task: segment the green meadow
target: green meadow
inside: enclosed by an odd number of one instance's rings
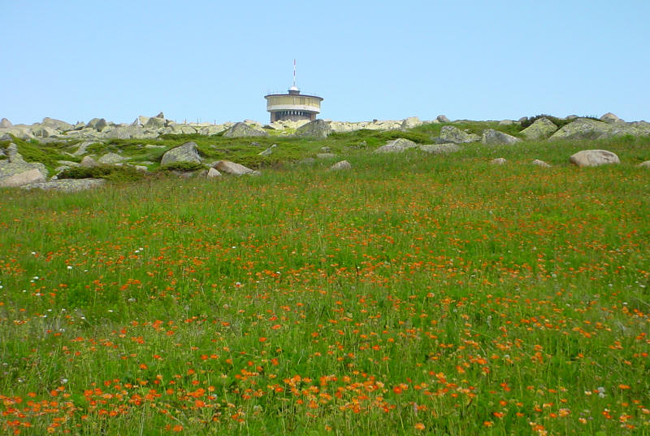
[[[260,166],[261,176],[181,179],[160,172],[136,181],[113,181],[96,190],[72,193],[0,189],[0,434],[138,435],[182,434],[319,435],[570,435],[650,435],[650,171],[636,165],[650,158],[650,138],[627,137],[597,142],[526,142],[511,146],[468,145],[454,154],[434,155],[412,150],[399,154],[372,154],[372,150],[392,137],[405,136],[424,144],[435,128],[426,126],[407,132],[333,134],[329,139],[262,138],[263,145],[279,144],[273,159],[260,157],[248,141],[216,137],[197,142],[205,155]],[[603,148],[619,154],[622,164],[588,168],[570,166],[568,157],[581,149]],[[134,142],[124,141],[105,145],[128,154],[159,153],[147,158],[158,162],[162,152],[138,148]],[[338,157],[300,163],[327,145]],[[353,165],[350,171],[328,171],[328,166],[344,158]],[[179,145],[189,138],[165,138],[162,145]],[[532,159],[544,159],[552,168],[533,167]],[[20,143],[27,159],[36,144]],[[504,166],[488,163],[496,156],[509,160]],[[42,150],[41,156],[57,156],[60,150]]]

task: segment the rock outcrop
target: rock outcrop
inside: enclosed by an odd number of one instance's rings
[[[625,135],[639,136],[650,135],[650,123],[644,122],[643,121],[630,123],[620,122],[606,122],[585,118],[579,118],[571,123],[564,126],[550,137],[549,140],[595,140]]]
[[[332,129],[327,121],[318,119],[304,125],[297,129],[295,136],[302,137],[325,138],[331,133],[332,133]]]
[[[521,131],[521,133],[526,139],[531,140],[541,140],[545,139],[549,137],[558,130],[558,127],[551,121],[546,118],[539,118],[528,127]]]
[[[579,167],[592,167],[611,164],[619,164],[620,161],[617,155],[607,150],[582,150],[570,157],[569,162]]]
[[[223,133],[224,137],[234,138],[245,137],[261,137],[268,136],[268,133],[260,129],[255,128],[247,124],[242,122],[238,122],[230,128]]]

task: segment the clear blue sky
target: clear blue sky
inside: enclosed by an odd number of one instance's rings
[[[323,96],[321,118],[339,120],[401,119],[412,116],[430,120],[443,113],[452,119],[512,119],[544,113],[559,116],[574,114],[599,116],[610,111],[626,120],[650,120],[650,0],[429,1],[284,1],[154,1],[0,0],[3,21],[0,27],[0,115],[15,123],[32,124],[47,116],[72,122],[102,117],[115,122],[131,122],[139,115],[152,116],[163,110],[167,118],[178,120],[221,122],[252,119],[268,123],[264,95],[270,92],[286,92],[292,81],[293,59],[298,59],[298,85],[302,92]]]

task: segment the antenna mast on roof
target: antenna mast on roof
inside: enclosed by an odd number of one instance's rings
[[[295,89],[296,85],[296,59],[294,59],[293,64],[294,69],[293,70],[293,86]]]

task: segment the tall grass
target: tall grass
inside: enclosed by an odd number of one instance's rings
[[[412,152],[391,156],[350,151],[351,172],[328,172],[325,164],[264,171],[259,177],[206,180],[151,180],[74,194],[2,191],[0,225],[0,381],[2,431],[26,434],[379,434],[647,434],[650,428],[649,255],[650,238],[648,172],[629,164],[580,170],[565,163],[569,155],[584,144],[549,146],[541,143],[518,147],[469,146],[453,156],[434,156]],[[628,163],[648,153],[648,142],[604,143]],[[557,165],[548,169],[530,166],[535,157]],[[487,163],[499,154],[511,162],[501,167]]]

